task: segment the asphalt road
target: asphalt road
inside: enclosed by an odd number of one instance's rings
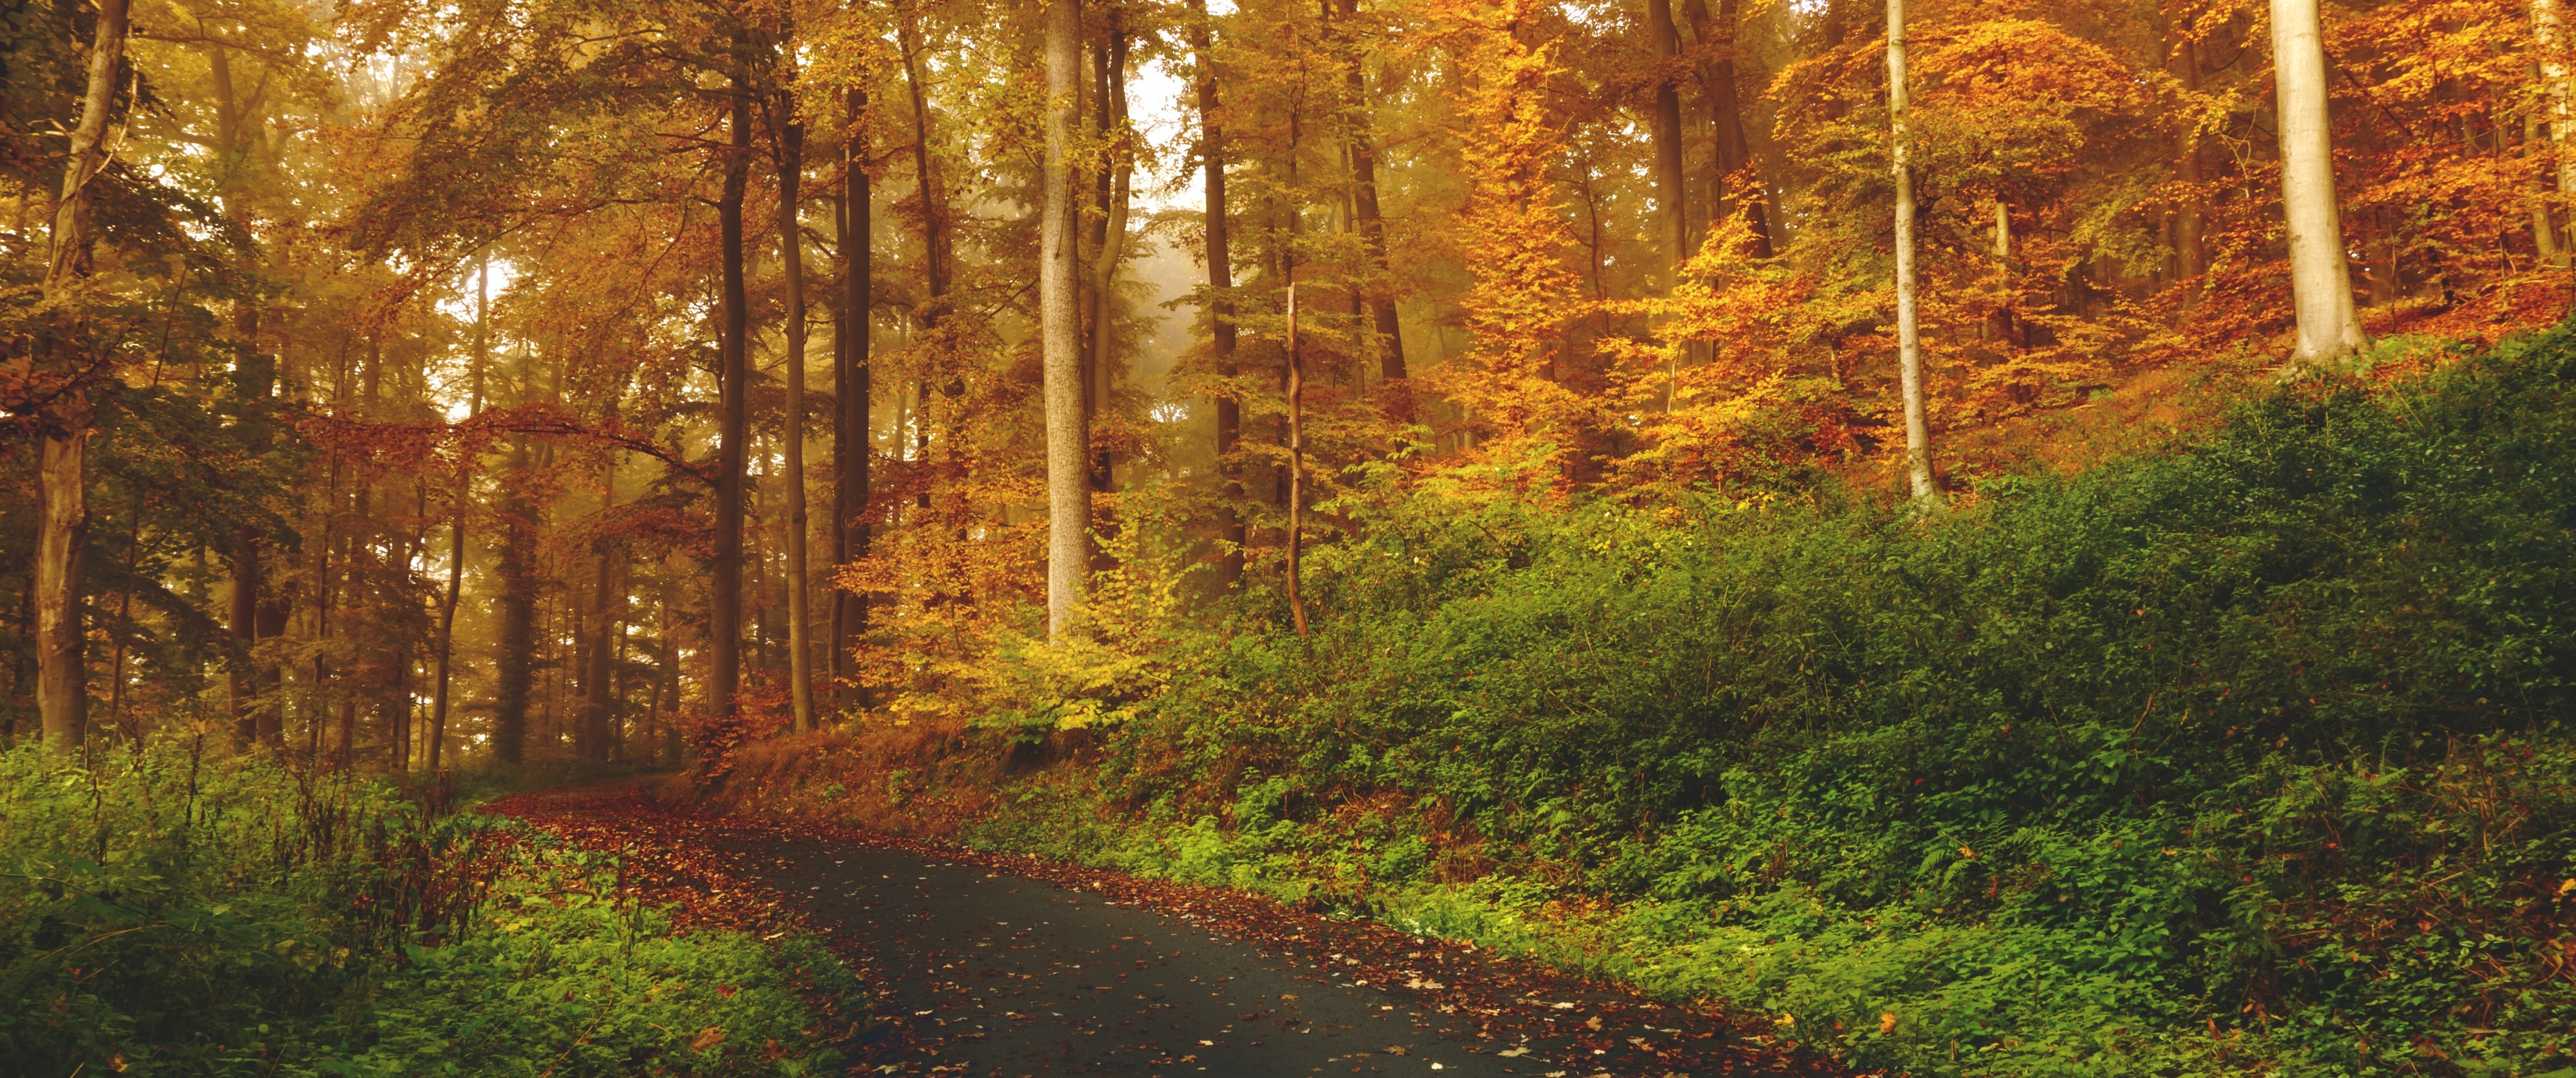
[[[910,1027],[912,1046],[901,1072],[988,1075],[1399,1074],[1571,1076],[1586,1073],[1538,1059],[1528,1047],[1474,1037],[1474,1022],[1342,973],[1338,957],[1277,955],[1182,920],[1019,876],[882,847],[779,839],[735,839],[738,869],[797,900],[817,929],[852,936],[894,997],[881,1010]]]

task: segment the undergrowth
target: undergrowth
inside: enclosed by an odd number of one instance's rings
[[[811,940],[772,947],[738,932],[675,929],[669,914],[617,895],[615,860],[563,847],[544,834],[490,816],[431,814],[389,783],[292,768],[265,757],[220,760],[168,746],[73,764],[24,748],[0,759],[0,1057],[8,1073],[182,1075],[792,1075],[827,1070],[849,1019],[832,1013],[857,991],[848,971]]]
[[[1103,611],[1084,645],[988,678],[983,742],[1021,764],[960,832],[971,841],[1282,895],[1625,977],[1659,993],[1716,999],[1857,1066],[1927,1074],[2412,1074],[2576,1078],[2576,667],[2576,336],[2563,329],[2398,379],[2323,377],[2277,388],[2188,444],[2066,476],[2002,476],[1932,514],[1788,486],[1644,506],[1530,497],[1548,474],[1452,475],[1439,484],[1360,480],[1368,495],[1318,509],[1355,525],[1307,563],[1315,635],[1291,635],[1280,597],[1254,587],[1209,620]],[[875,819],[992,774],[972,726],[878,776],[808,764],[812,811]],[[1177,557],[1131,550],[1107,594],[1172,593]],[[1031,722],[1068,713],[1094,717],[1032,745]]]

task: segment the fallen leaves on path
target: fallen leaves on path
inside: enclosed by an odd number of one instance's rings
[[[1686,1006],[1655,1000],[1623,985],[1583,978],[1463,943],[1413,935],[1376,922],[1310,911],[1252,894],[1157,880],[1020,854],[999,853],[804,821],[725,815],[663,802],[631,788],[525,794],[499,800],[485,810],[517,817],[587,848],[623,854],[622,891],[671,908],[679,925],[734,928],[771,938],[811,928],[796,896],[765,885],[757,868],[721,848],[749,840],[790,840],[880,846],[1024,877],[1150,911],[1254,944],[1266,953],[1312,965],[1347,985],[1374,986],[1473,1025],[1465,1050],[1551,1060],[1583,1074],[1714,1075],[1730,1074],[1851,1075],[1845,1068],[1781,1046],[1774,1030],[1731,1019],[1704,1000]],[[864,1054],[877,1063],[904,1058],[907,1022],[879,1022],[879,1035]],[[846,933],[820,933],[875,988],[884,978]]]

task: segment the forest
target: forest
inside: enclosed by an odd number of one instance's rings
[[[0,0],[0,1073],[227,1074],[1006,1073],[1004,1041],[939,1033],[954,1002],[818,893],[861,894],[794,850],[984,866],[1164,916],[1259,900],[1233,932],[1294,952],[1328,931],[1413,1015],[1486,1015],[1431,1065],[1480,1073],[2349,1074],[2576,1077],[2576,284],[2576,50],[2560,0],[1315,0]],[[1523,1017],[1499,983],[1603,993]],[[1097,1073],[1179,1073],[1187,1040],[1151,1060],[1083,1063]]]

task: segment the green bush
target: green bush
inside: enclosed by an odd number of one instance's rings
[[[1396,914],[1536,941],[1514,910],[1573,893],[1622,903],[1574,953],[1674,994],[1709,994],[1775,1015],[1786,1035],[1827,1044],[1857,1063],[1926,1073],[2191,1072],[2269,1065],[2309,1073],[2538,1073],[2568,1066],[2576,1020],[2576,756],[2564,725],[2576,702],[2576,337],[2562,329],[2392,389],[2339,380],[2290,386],[2242,406],[2224,430],[2182,450],[2060,477],[2009,476],[1932,515],[1839,497],[1718,496],[1663,508],[1393,492],[1342,506],[1364,525],[1309,563],[1314,638],[1277,632],[1276,596],[1246,595],[1242,620],[1186,649],[1196,658],[1106,743],[1107,761],[1074,799],[1127,805],[1131,825],[1106,826],[1069,804],[1026,801],[987,835],[1217,882],[1366,891]]]
[[[9,1073],[250,1074],[799,1074],[833,1059],[830,1006],[856,991],[846,970],[808,941],[775,950],[737,932],[674,932],[665,913],[616,897],[613,863],[509,822],[474,815],[429,819],[393,785],[331,773],[311,774],[261,758],[214,760],[168,745],[140,753],[113,751],[83,767],[30,748],[0,754],[0,1054]]]

